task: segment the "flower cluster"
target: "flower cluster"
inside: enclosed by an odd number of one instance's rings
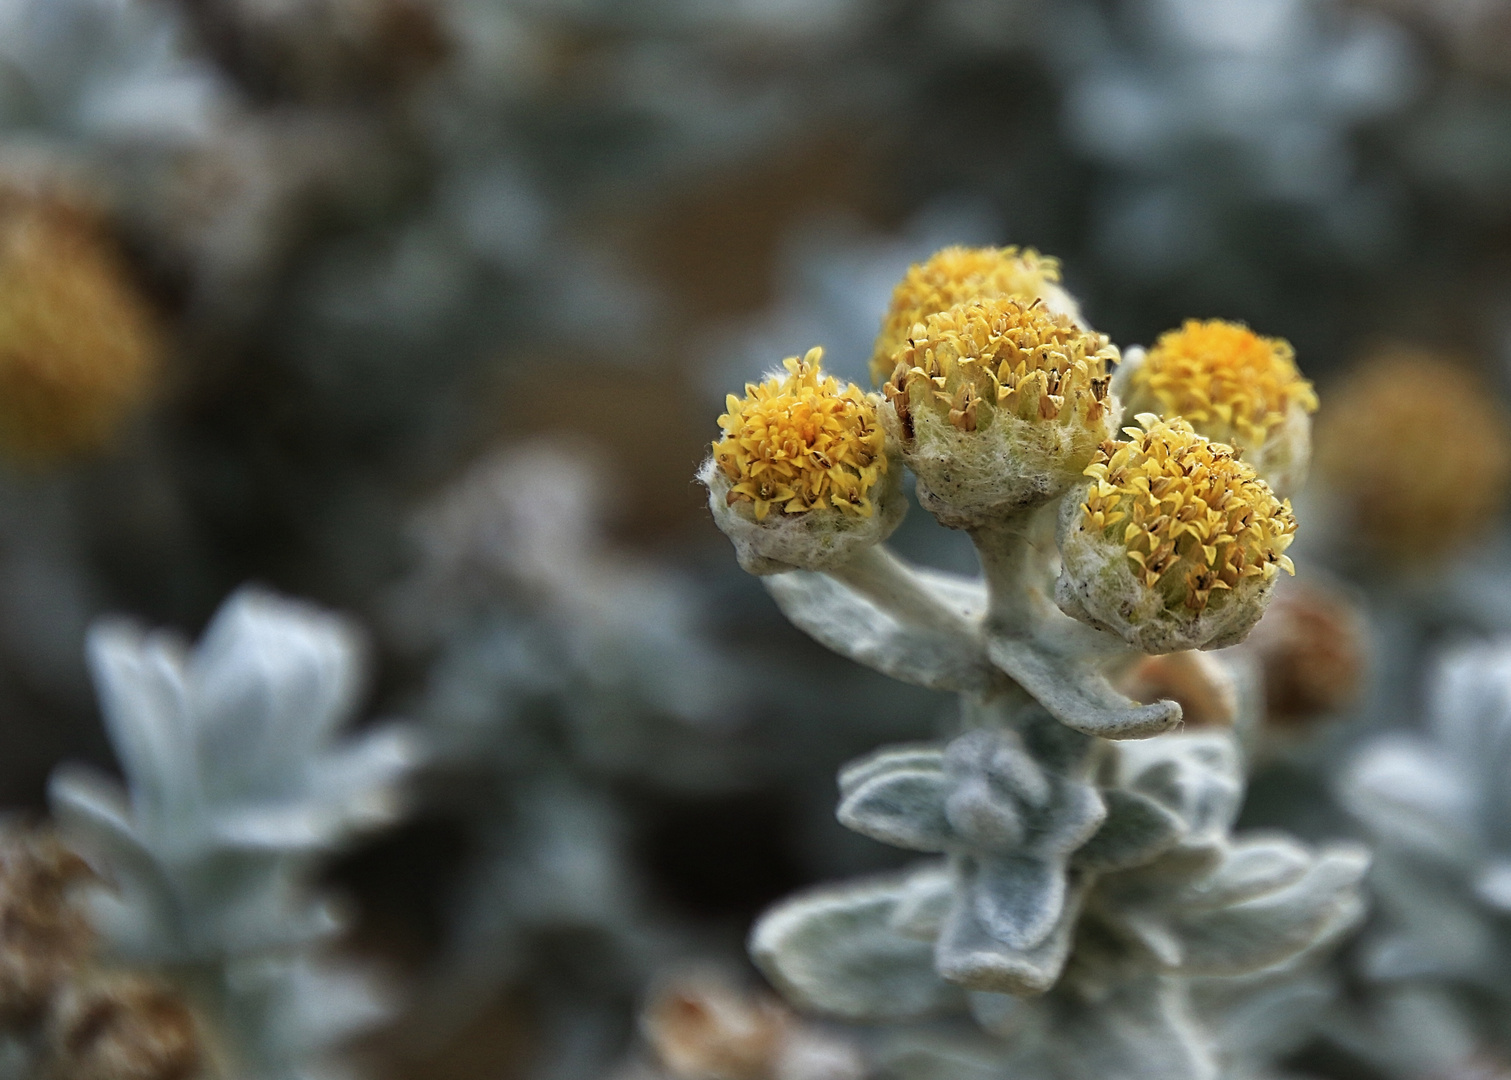
[[[1121,543],[1144,586],[1164,592],[1169,607],[1180,603],[1198,613],[1207,607],[1214,592],[1231,591],[1246,579],[1272,580],[1278,568],[1295,572],[1285,552],[1297,528],[1289,501],[1278,501],[1265,483],[1224,444],[1207,441],[1182,419],[1163,421],[1150,414],[1139,414],[1141,428],[1124,429],[1130,441],[1104,446],[1084,473],[1094,479],[1081,506],[1085,529]]]
[[[713,461],[732,484],[726,496],[727,504],[752,503],[756,520],[764,520],[775,504],[791,515],[828,507],[859,517],[873,516],[872,492],[888,465],[874,401],[853,384],[841,389],[836,379],[821,374],[822,348],[813,348],[803,357],[783,360],[786,376],[775,375],[760,384],[747,384],[745,397],[727,396],[727,412],[718,419],[726,437],[713,445]]]
[[[92,449],[107,440],[127,412],[141,400],[162,363],[163,345],[155,318],[130,279],[123,262],[87,212],[58,200],[0,190],[0,447],[12,455],[33,459],[54,458]]]
[[[1432,353],[1395,349],[1375,358],[1336,390],[1337,401],[1318,431],[1318,469],[1330,495],[1329,506],[1343,516],[1342,529],[1355,544],[1373,556],[1395,563],[1425,562],[1443,556],[1485,532],[1504,506],[1511,473],[1511,423],[1492,390],[1469,370]]]
[[[1098,446],[1113,434],[1121,412],[1110,392],[1109,366],[1119,355],[1104,335],[1088,331],[1041,300],[1018,297],[976,297],[929,316],[913,328],[912,337],[894,353],[894,370],[884,389],[883,423],[907,464],[919,477],[919,500],[946,524],[971,529],[1059,496],[1076,482]]]
[[[911,266],[904,278],[896,287],[874,349],[871,365],[872,380],[879,384],[889,376],[895,367],[894,353],[906,343],[917,324],[960,303],[989,297],[1062,298],[1065,306],[1074,307],[1058,285],[1060,278],[1058,261],[1029,248],[972,248],[953,246],[942,249],[925,262]]]
[[[1116,362],[1117,352],[1104,335],[1082,329],[1064,315],[1053,314],[1041,301],[1019,297],[978,298],[926,317],[919,332],[894,353],[895,367],[883,391],[905,423],[916,405],[930,404],[960,430],[970,432],[987,425],[998,409],[1024,420],[1099,421],[1105,413],[1109,387],[1108,364]]]
[[[961,694],[960,731],[946,744],[895,744],[857,761],[840,773],[840,823],[877,841],[938,856],[897,877],[811,890],[777,906],[758,921],[749,942],[755,963],[792,1002],[852,1020],[899,1022],[964,1010],[1004,1044],[985,1075],[1198,1079],[1219,1075],[1217,1023],[1195,1015],[1208,981],[1244,994],[1243,979],[1289,965],[1330,943],[1362,915],[1356,887],[1366,862],[1357,848],[1312,851],[1287,839],[1235,841],[1228,835],[1243,792],[1234,735],[1163,736],[1182,721],[1182,702],[1163,699],[1165,687],[1186,691],[1196,719],[1232,724],[1247,713],[1247,682],[1187,652],[1240,643],[1265,611],[1297,525],[1291,509],[1232,445],[1203,438],[1187,419],[1144,412],[1118,443],[1127,375],[1115,347],[1074,315],[1074,302],[1021,285],[1022,275],[1054,265],[1015,252],[950,249],[908,272],[877,344],[890,366],[876,410],[886,452],[915,475],[917,501],[942,524],[968,532],[983,570],[976,581],[909,564],[884,546],[886,530],[833,511],[757,516],[742,508],[736,451],[776,443],[784,461],[802,457],[808,444],[768,434],[764,412],[750,440],[726,438],[702,472],[715,521],[792,622],[829,648],[904,682]],[[1270,409],[1284,409],[1282,473],[1294,478],[1306,459],[1310,386],[1278,377],[1280,352],[1251,365],[1241,336],[1191,323],[1193,349],[1204,331],[1227,345],[1194,380],[1203,418],[1262,431]],[[1142,704],[1113,682],[1139,655],[1185,654],[1159,665],[1161,699]],[[785,388],[774,381],[721,418],[729,435]],[[897,468],[888,473],[876,520],[898,513]],[[796,500],[792,465],[762,498]]]
[[[1181,329],[1165,332],[1131,376],[1130,407],[1142,408],[1147,400],[1161,416],[1181,416],[1208,439],[1258,449],[1295,406],[1314,413],[1319,403],[1311,385],[1296,369],[1293,346],[1283,339],[1262,337],[1238,322],[1188,320]]]

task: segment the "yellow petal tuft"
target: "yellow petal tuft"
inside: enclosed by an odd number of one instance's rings
[[[727,413],[718,419],[725,437],[712,445],[715,464],[733,482],[729,499],[752,503],[757,520],[764,520],[775,504],[789,515],[829,507],[860,518],[873,515],[872,491],[887,468],[883,433],[877,422],[875,399],[852,384],[842,388],[834,377],[821,374],[822,349],[814,348],[801,358],[792,357],[782,361],[786,374],[776,374],[759,384],[748,384],[743,400],[730,396]]]
[[[943,249],[926,261],[912,266],[895,290],[874,349],[871,365],[872,380],[879,385],[892,372],[894,355],[926,318],[968,301],[1014,295],[1030,302],[1060,282],[1059,262],[1030,248],[972,248],[954,246]]]
[[[1243,577],[1273,577],[1278,570],[1294,571],[1284,553],[1297,527],[1289,502],[1277,500],[1267,484],[1226,445],[1202,438],[1184,419],[1164,420],[1142,413],[1139,428],[1128,428],[1129,442],[1103,445],[1086,474],[1094,478],[1083,500],[1084,524],[1123,545],[1147,586],[1163,588],[1167,606],[1203,611],[1214,591],[1231,590]],[[1113,524],[1126,513],[1132,522],[1120,531]]]
[[[1052,313],[1040,302],[1017,297],[993,297],[966,302],[928,316],[892,359],[892,377],[883,388],[888,399],[907,408],[936,401],[945,408],[951,422],[963,431],[974,431],[990,412],[1004,409],[1025,420],[1098,423],[1103,416],[1109,391],[1108,366],[1118,355],[1105,336],[1081,328],[1065,315]],[[909,391],[921,379],[941,389],[915,400]]]
[[[1312,413],[1319,403],[1311,384],[1297,371],[1292,346],[1283,339],[1261,337],[1239,322],[1188,320],[1180,329],[1164,332],[1131,377],[1130,407],[1152,406],[1164,417],[1184,417],[1202,436],[1257,450],[1273,430],[1281,425],[1294,404]]]

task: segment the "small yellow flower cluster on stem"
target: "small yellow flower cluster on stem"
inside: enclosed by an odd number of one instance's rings
[[[1213,592],[1230,590],[1249,577],[1271,580],[1278,569],[1295,572],[1285,552],[1293,538],[1297,524],[1288,501],[1279,501],[1248,465],[1236,459],[1230,446],[1205,440],[1182,419],[1163,421],[1149,413],[1137,417],[1142,427],[1124,429],[1130,441],[1105,445],[1084,473],[1094,479],[1083,504],[1086,528],[1122,542],[1144,586],[1162,591],[1170,608],[1180,604],[1197,613],[1206,608]]]
[[[1297,371],[1292,346],[1283,339],[1262,337],[1238,322],[1189,320],[1179,329],[1164,333],[1132,375],[1128,404],[1133,408],[1147,407],[1163,416],[1181,416],[1207,438],[1258,450],[1273,430],[1282,425],[1294,404],[1310,414],[1319,404],[1311,384]]]
[[[883,391],[906,428],[912,407],[921,400],[914,388],[947,412],[949,422],[962,431],[977,431],[999,409],[1025,420],[1097,421],[1104,415],[1110,382],[1106,367],[1119,355],[1104,336],[1081,328],[1064,315],[1053,314],[1040,301],[1017,297],[996,297],[967,302],[927,317],[918,333],[894,353],[894,370]]]
[[[925,262],[913,265],[896,288],[874,348],[871,369],[873,381],[880,384],[895,368],[894,353],[907,342],[914,327],[933,315],[965,302],[992,297],[1016,296],[1031,301],[1057,289],[1060,276],[1058,261],[1029,248],[972,248],[953,246],[942,249]]]
[[[776,375],[759,384],[747,384],[745,397],[727,396],[727,413],[718,418],[726,438],[713,444],[713,461],[733,484],[726,498],[730,504],[752,502],[757,520],[764,520],[775,504],[791,515],[829,506],[855,516],[869,517],[873,514],[872,490],[887,468],[883,433],[878,424],[875,400],[851,383],[842,389],[835,378],[820,374],[822,349],[814,348],[803,357],[783,360],[786,376]]]

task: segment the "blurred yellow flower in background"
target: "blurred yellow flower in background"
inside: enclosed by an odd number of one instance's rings
[[[1327,503],[1348,541],[1373,556],[1396,564],[1425,562],[1445,556],[1485,533],[1504,507],[1511,470],[1511,419],[1493,387],[1468,367],[1443,354],[1429,350],[1394,346],[1379,352],[1330,391],[1330,405],[1318,425],[1316,460],[1318,475],[1327,490]]]
[[[0,450],[13,459],[45,463],[98,449],[110,439],[126,416],[147,398],[164,364],[165,340],[158,322],[101,223],[89,210],[58,198],[0,187]]]

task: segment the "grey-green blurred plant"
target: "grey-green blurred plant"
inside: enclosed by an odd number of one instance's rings
[[[1511,1056],[1511,982],[1507,975],[1511,956],[1511,838],[1503,778],[1511,748],[1511,651],[1503,638],[1459,647],[1442,659],[1429,690],[1425,731],[1380,735],[1357,753],[1339,779],[1339,798],[1364,827],[1377,852],[1369,880],[1376,911],[1357,951],[1357,969],[1367,993],[1357,1010],[1345,1011],[1334,1033],[1338,1040],[1390,1077],[1460,1069],[1477,1056]]]
[[[403,783],[418,761],[418,744],[406,728],[387,725],[344,740],[338,731],[355,710],[362,681],[361,640],[354,628],[337,616],[248,587],[230,597],[192,652],[179,637],[117,620],[103,620],[90,631],[89,657],[109,734],[125,777],[125,786],[88,768],[64,767],[52,778],[51,795],[55,818],[104,881],[90,896],[91,921],[117,962],[162,971],[180,984],[208,1027],[216,1074],[246,1080],[293,1080],[330,1074],[331,1056],[345,1040],[387,1015],[385,997],[367,975],[325,955],[344,923],[339,907],[314,884],[322,858],[357,834],[394,821],[404,809]]]

